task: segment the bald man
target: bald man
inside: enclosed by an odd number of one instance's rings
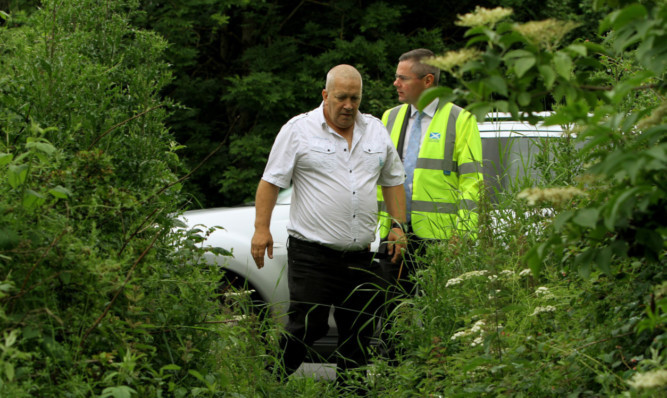
[[[270,230],[270,220],[279,190],[294,184],[288,227],[288,283],[290,294],[290,304],[286,337],[282,339],[283,365],[278,367],[290,375],[303,362],[308,348],[327,333],[329,310],[333,304],[338,335],[337,365],[340,370],[367,364],[366,352],[373,330],[371,316],[378,303],[371,287],[380,284],[379,267],[368,247],[375,238],[378,210],[375,186],[381,185],[389,213],[401,225],[405,220],[404,168],[382,122],[373,116],[357,112],[362,98],[362,79],[360,73],[351,65],[338,65],[328,72],[321,105],[316,109],[293,118],[283,126],[274,143],[262,178],[257,189],[255,230],[251,246],[252,255],[258,268],[263,268],[265,255],[272,259],[273,240]],[[393,229],[389,252],[393,261],[400,261],[404,244],[401,227]]]

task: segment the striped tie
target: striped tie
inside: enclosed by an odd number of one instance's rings
[[[421,137],[421,120],[424,112],[418,112],[415,120],[413,123],[411,130],[407,149],[404,160],[404,166],[406,174],[406,179],[404,183],[407,201],[406,199],[407,220],[409,223],[411,218],[410,213],[412,197],[412,189],[414,173],[419,152]]]

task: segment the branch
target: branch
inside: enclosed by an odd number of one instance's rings
[[[82,347],[89,334],[97,327],[102,320],[108,313],[110,309],[130,279],[130,278],[136,267],[139,263],[146,255],[154,245],[156,241],[160,234],[158,231],[155,235],[149,245],[134,263],[131,268],[128,272],[124,281],[120,288],[116,292],[112,299],[106,307],[101,315],[97,318],[93,324],[84,334],[79,344],[79,347]]]
[[[17,294],[12,298],[18,298],[25,294],[25,288],[29,279],[31,275],[38,266],[52,249],[68,231],[68,228],[66,228],[54,239],[46,250],[42,254],[35,264],[31,268],[24,279],[20,290],[18,294]],[[14,305],[15,302],[12,302],[12,306],[9,312],[13,311]]]
[[[140,113],[113,126],[107,130],[101,135],[96,138],[87,149],[91,150],[98,142],[112,131],[119,127],[152,111],[156,109],[164,106],[164,104],[161,104],[150,108]]]
[[[126,247],[132,239],[136,236],[151,217],[161,209],[157,208],[152,211],[136,229],[130,236],[123,244],[117,255],[120,256]]]
[[[168,184],[152,195],[146,199],[140,204],[144,205],[153,198],[161,194],[168,189],[177,184],[187,179],[197,170],[210,158],[219,150],[221,149],[228,139],[236,123],[239,119],[239,116],[237,116],[230,126],[226,134],[216,148],[215,148],[196,166],[189,172],[178,180]]]

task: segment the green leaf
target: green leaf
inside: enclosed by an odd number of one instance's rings
[[[566,54],[562,52],[557,52],[554,57],[553,61],[555,70],[558,74],[564,78],[569,80],[571,76],[573,67],[573,63],[571,58]]]
[[[29,149],[35,149],[47,154],[52,154],[56,150],[54,146],[47,142],[43,142],[38,141],[34,142],[27,142],[26,144],[26,148]]]
[[[8,163],[12,161],[13,157],[13,155],[8,153],[0,153],[0,167],[7,165]]]
[[[491,90],[500,94],[504,96],[508,96],[508,89],[506,81],[502,77],[498,75],[493,75],[484,80],[484,82]]]
[[[545,85],[547,89],[551,89],[552,88],[556,78],[556,74],[554,70],[551,66],[547,65],[540,65],[539,64],[538,69],[544,81]]]
[[[437,87],[429,88],[423,92],[418,101],[417,106],[418,109],[422,110],[435,99],[438,98],[445,102],[452,102],[456,97],[456,96],[451,88],[444,86],[439,86]]]
[[[47,192],[53,196],[59,199],[64,199],[71,195],[71,193],[68,189],[59,185],[51,189]]]
[[[531,101],[531,97],[530,93],[524,91],[524,92],[519,93],[517,97],[517,101],[521,106],[525,107],[529,105]]]
[[[644,20],[647,15],[647,11],[645,7],[641,4],[635,3],[621,10],[615,11],[610,14],[610,21],[611,25],[615,30],[619,30],[626,26],[630,23],[636,20]]]
[[[596,255],[597,249],[590,247],[583,252],[579,254],[575,257],[575,263],[578,267],[579,274],[585,279],[588,279],[593,265],[594,259]]]
[[[23,202],[22,203],[23,207],[28,210],[32,210],[40,206],[45,203],[45,198],[42,194],[30,189],[27,189],[24,194]]]
[[[517,58],[525,58],[534,57],[534,53],[524,50],[512,50],[514,51],[509,51],[504,57],[506,61],[506,62],[512,59]]]
[[[28,164],[22,164],[20,165],[10,165],[8,169],[8,181],[11,187],[15,189],[21,185],[25,182],[28,174],[29,166]]]
[[[611,267],[611,263],[612,251],[611,247],[605,247],[597,251],[595,259],[595,263],[597,267],[603,272],[608,275],[612,275]]]
[[[17,246],[20,240],[18,233],[14,230],[7,227],[3,227],[5,228],[0,228],[0,250],[8,250],[12,249]]]
[[[627,201],[634,197],[643,189],[640,187],[633,187],[617,195],[611,199],[611,205],[609,215],[604,218],[605,227],[612,232],[620,216],[621,211],[626,210],[625,206],[627,202],[632,207],[632,202]]]
[[[572,221],[576,224],[586,228],[595,228],[597,224],[599,218],[600,210],[596,208],[587,208],[578,210],[572,219]]]
[[[132,398],[133,394],[137,394],[137,391],[128,386],[116,386],[112,387],[108,387],[103,390],[100,398],[106,398],[110,397],[117,398]]]
[[[15,373],[14,366],[12,363],[8,361],[4,363],[4,372],[5,376],[9,382],[12,382],[14,378]]]
[[[520,58],[515,61],[514,65],[514,69],[516,74],[519,79],[529,70],[535,65],[536,61],[535,57],[531,55],[531,57]]]
[[[585,45],[579,44],[572,44],[567,47],[566,48],[565,50],[569,51],[572,53],[583,56],[583,57],[587,56],[588,50],[588,49]]]
[[[553,225],[556,232],[561,232],[564,226],[574,215],[574,211],[570,210],[566,210],[557,215],[553,222]]]

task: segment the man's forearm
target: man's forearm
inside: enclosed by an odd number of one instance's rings
[[[271,215],[276,203],[279,191],[279,187],[261,179],[257,189],[255,201],[256,214],[255,225],[255,229],[261,229],[266,228],[267,230],[270,226]]]

